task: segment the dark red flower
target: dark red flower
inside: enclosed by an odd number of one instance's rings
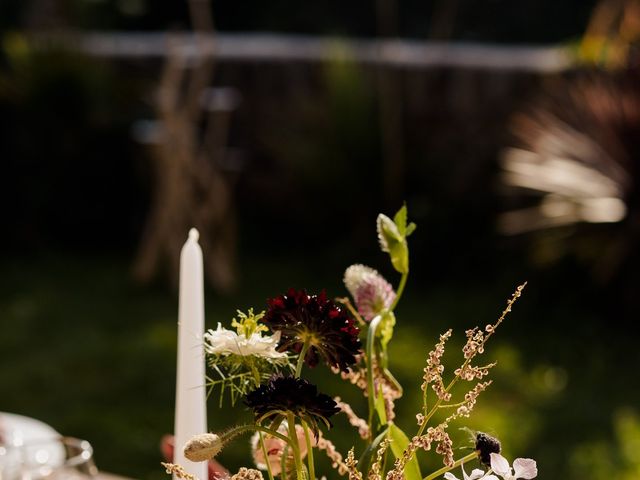
[[[355,322],[343,309],[327,298],[324,290],[318,295],[310,295],[304,290],[290,289],[287,294],[268,300],[268,309],[263,319],[264,323],[273,331],[281,331],[281,340],[278,347],[280,351],[300,352],[305,342],[309,342],[309,347],[305,356],[305,362],[311,367],[317,365],[320,356],[327,364],[345,371],[356,362],[355,356],[360,353],[361,343],[358,337],[359,329],[355,326]]]
[[[264,420],[273,419],[280,415],[285,415],[290,412],[307,422],[316,435],[319,421],[323,423],[328,427],[332,426],[328,418],[341,410],[330,396],[318,392],[317,387],[306,380],[294,377],[278,374],[271,377],[267,383],[261,385],[246,396],[245,402],[254,412],[257,418]]]

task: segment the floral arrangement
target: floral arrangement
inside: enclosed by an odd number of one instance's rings
[[[496,323],[467,330],[461,363],[449,380],[445,380],[442,358],[452,330],[444,332],[426,359],[422,387],[422,404],[417,415],[416,433],[410,437],[394,423],[394,404],[404,391],[389,370],[388,348],[396,322],[394,311],[403,294],[409,272],[409,251],[407,239],[417,227],[407,221],[407,210],[404,205],[392,219],[382,214],[377,217],[378,238],[382,252],[387,252],[394,269],[401,275],[397,290],[373,268],[358,264],[350,266],[344,274],[344,282],[351,298],[329,299],[324,291],[316,294],[294,289],[268,300],[265,312],[239,312],[228,330],[221,325],[205,334],[205,349],[211,372],[210,387],[220,392],[220,407],[227,398],[232,405],[241,402],[253,413],[253,421],[222,432],[197,435],[184,446],[185,457],[192,461],[209,461],[236,437],[245,433],[252,433],[251,448],[255,468],[241,468],[230,480],[262,480],[264,470],[269,480],[314,480],[325,476],[316,472],[315,456],[323,452],[339,474],[353,480],[430,480],[443,476],[448,480],[458,480],[453,472],[460,467],[463,480],[531,479],[537,476],[536,461],[518,457],[512,465],[500,454],[501,446],[499,440],[481,432],[473,432],[471,453],[456,459],[448,428],[454,421],[469,417],[480,395],[492,382],[486,378],[494,364],[476,364],[489,340],[510,311],[525,285],[518,286]],[[318,391],[317,387],[304,378],[305,368],[313,368],[323,363],[366,397],[368,409],[363,417],[358,416],[348,403]],[[344,413],[360,438],[357,458],[355,446],[344,457],[324,433],[332,428],[331,417]],[[443,466],[425,474],[415,455],[420,450],[434,450],[442,457]],[[463,398],[454,399],[452,387],[459,382],[468,382],[470,386]],[[188,480],[193,480],[179,465],[165,464],[168,471]],[[432,424],[435,414],[440,411],[451,412],[441,423]],[[464,465],[472,462],[479,466],[467,474]]]

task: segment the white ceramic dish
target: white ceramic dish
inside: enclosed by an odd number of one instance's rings
[[[38,420],[20,415],[0,412],[0,479],[13,478],[25,468],[31,468],[41,466],[56,468],[64,464],[65,458],[65,449],[61,444],[55,441],[61,437],[59,433],[48,425]]]
[[[43,422],[29,417],[15,414],[0,412],[0,445],[17,447],[34,442],[38,442],[44,440],[54,439],[60,437],[59,433],[51,427]]]

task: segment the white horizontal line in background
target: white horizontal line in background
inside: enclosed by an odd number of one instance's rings
[[[555,46],[520,46],[457,42],[453,43],[392,39],[349,39],[265,33],[224,33],[208,34],[149,32],[106,32],[82,33],[78,32],[61,36],[41,36],[35,39],[42,47],[52,40],[67,42],[91,55],[118,58],[143,58],[164,57],[170,49],[189,57],[214,53],[217,59],[225,61],[248,62],[324,62],[338,58],[349,59],[360,63],[410,69],[436,67],[455,67],[542,72],[555,72],[564,70],[574,65],[568,48]]]

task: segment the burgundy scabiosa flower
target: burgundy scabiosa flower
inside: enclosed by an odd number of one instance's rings
[[[341,410],[330,396],[318,392],[317,387],[306,380],[294,377],[278,374],[271,377],[266,384],[261,385],[246,396],[245,404],[254,411],[256,418],[263,420],[273,419],[279,415],[293,414],[307,422],[312,430],[317,434],[319,422],[325,424],[329,429],[332,425],[328,418]]]
[[[307,365],[313,368],[321,357],[328,365],[345,371],[356,362],[356,356],[360,353],[361,343],[358,337],[359,331],[353,319],[340,307],[326,297],[326,293],[322,291],[319,295],[310,295],[304,290],[290,289],[286,294],[268,300],[268,309],[263,319],[264,323],[274,332],[281,332],[281,336],[278,350],[300,353],[305,342],[308,342],[308,349],[304,359]]]

